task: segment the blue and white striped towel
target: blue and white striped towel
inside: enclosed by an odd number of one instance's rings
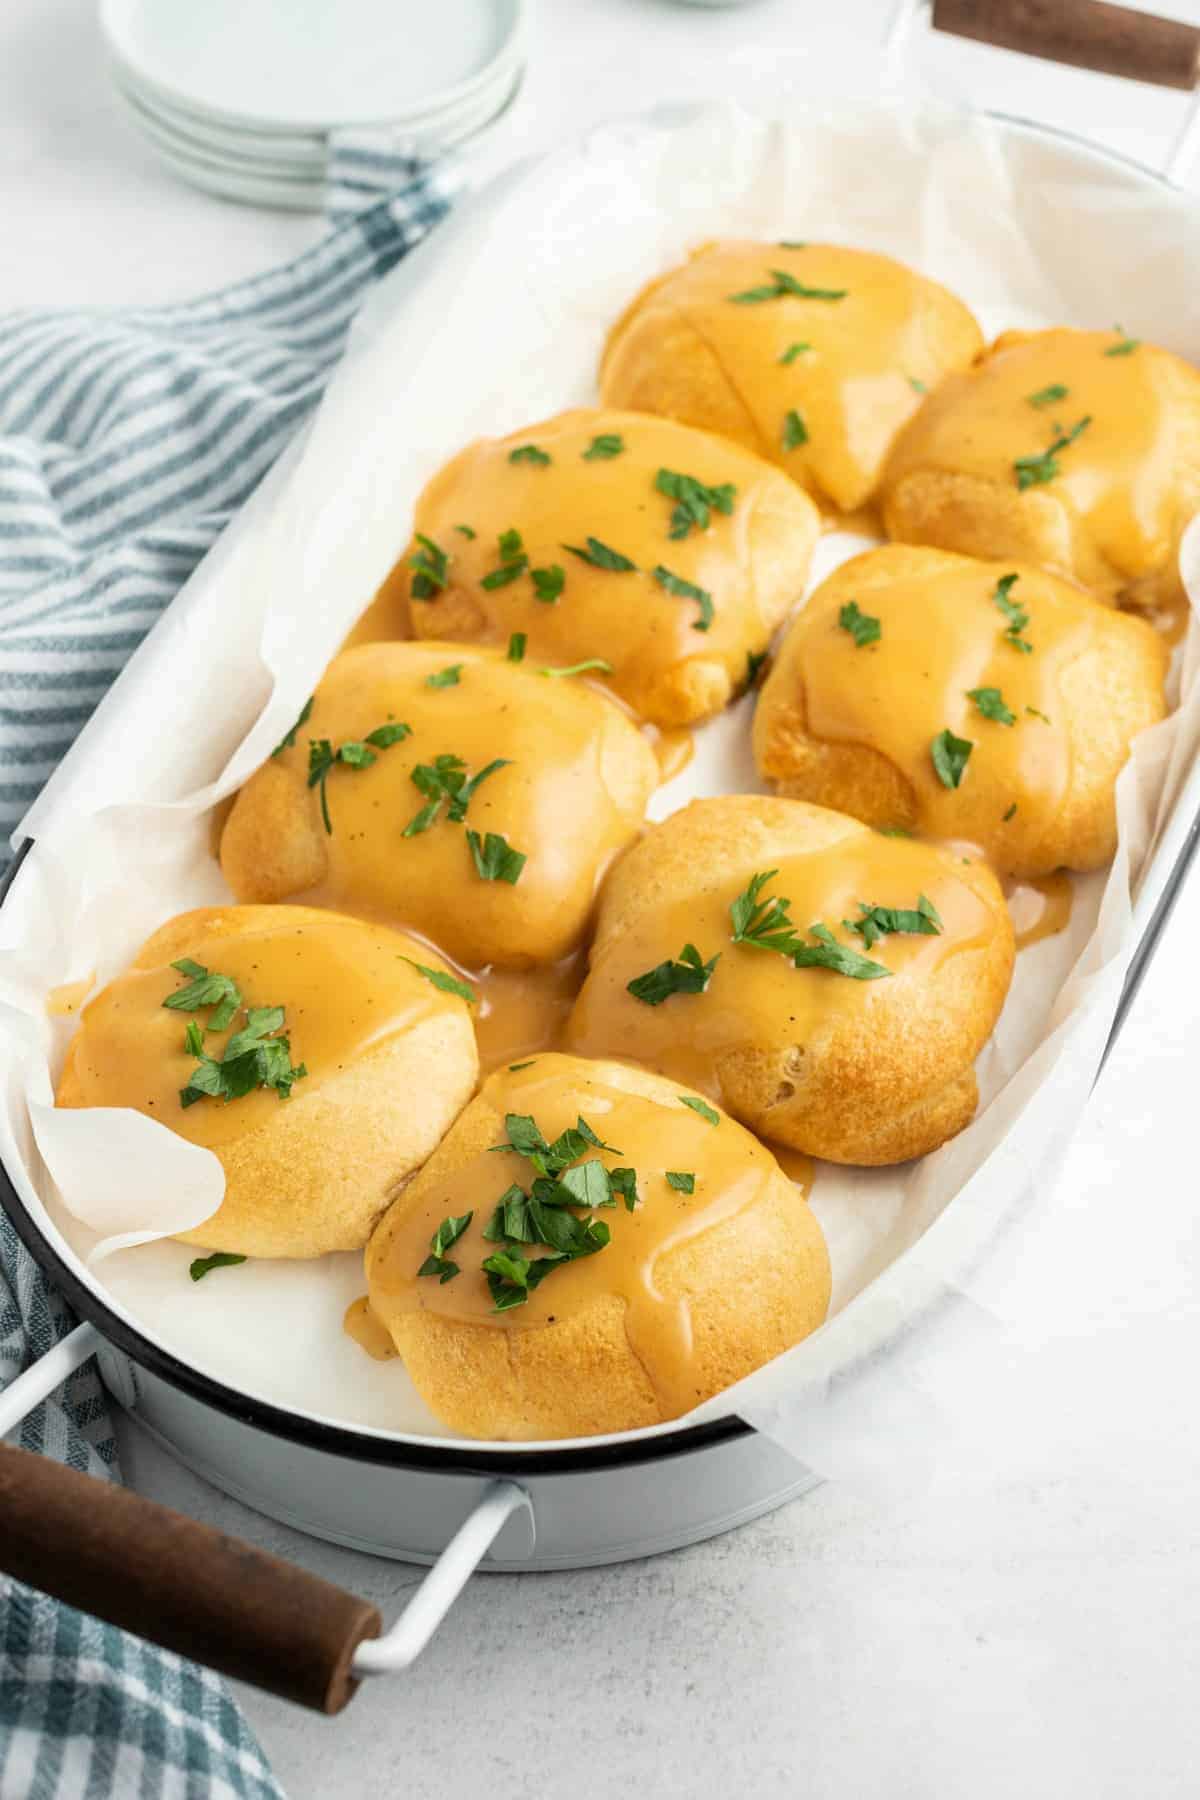
[[[317,401],[365,291],[443,216],[458,180],[447,166],[433,172],[369,146],[338,146],[331,166],[330,211],[338,226],[304,257],[281,269],[190,304],[139,310],[61,310],[0,316],[0,827],[7,838],[133,650]],[[0,1797],[4,1800],[167,1800],[282,1800],[282,1794],[240,1712],[217,1677],[0,1577]],[[74,1322],[0,1212],[0,1388],[71,1330]],[[116,1447],[97,1376],[87,1367],[24,1423],[19,1442],[99,1476],[117,1477]]]

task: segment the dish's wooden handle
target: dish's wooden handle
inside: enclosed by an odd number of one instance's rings
[[[376,1608],[312,1575],[119,1486],[81,1474],[47,1458],[0,1445],[0,1570],[62,1601],[217,1670],[324,1713],[339,1712],[357,1689],[350,1662],[360,1641],[380,1634],[382,1620]]]
[[[1200,28],[1186,23],[1148,14],[1102,0],[933,0],[932,21],[935,29],[1069,65],[1179,89],[1192,89],[1200,76]]]

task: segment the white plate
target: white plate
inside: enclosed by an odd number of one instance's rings
[[[294,133],[397,122],[455,108],[519,58],[527,0],[407,0],[290,0],[286,7],[269,0],[209,0],[201,7],[178,0],[101,0],[100,24],[114,56],[137,81],[171,104],[228,125]]]

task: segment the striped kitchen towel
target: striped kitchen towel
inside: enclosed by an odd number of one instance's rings
[[[8,837],[132,651],[318,400],[364,291],[442,218],[459,178],[448,165],[432,171],[369,146],[338,145],[331,163],[330,210],[336,227],[312,250],[288,266],[191,304],[136,310],[59,310],[0,315],[0,824]],[[284,1800],[242,1715],[217,1677],[0,1577],[0,1800]],[[75,1324],[0,1212],[0,1389]],[[22,1424],[19,1443],[102,1478],[118,1478],[115,1443],[98,1379],[88,1366]]]

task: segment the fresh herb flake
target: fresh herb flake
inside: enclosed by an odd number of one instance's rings
[[[693,1194],[695,1189],[695,1174],[690,1172],[667,1170],[664,1175],[669,1186],[675,1191],[689,1195]]]
[[[551,457],[539,447],[533,443],[515,448],[509,453],[508,460],[510,464],[527,464],[539,467],[548,466],[551,462]]]
[[[523,632],[515,632],[510,635],[506,655],[508,662],[519,663],[524,659],[527,643],[527,635]]]
[[[797,933],[790,916],[790,899],[773,895],[768,901],[760,898],[763,889],[779,872],[769,869],[753,876],[746,889],[731,903],[732,941],[783,955],[792,960],[795,967],[823,967],[855,979],[879,979],[892,973],[884,966],[873,962],[846,946],[839,944],[827,927],[821,924],[810,925],[808,936],[816,943],[807,943]]]
[[[799,356],[812,348],[811,344],[806,341],[796,341],[788,346],[778,359],[779,363],[784,366],[788,366],[796,360]]]
[[[1058,453],[1070,446],[1092,421],[1090,415],[1086,415],[1067,430],[1058,427],[1054,440],[1045,451],[1016,459],[1013,464],[1018,490],[1022,492],[1032,486],[1049,483],[1061,473],[1061,466],[1057,459]]]
[[[653,571],[653,577],[663,588],[673,596],[694,601],[699,606],[699,613],[692,626],[694,630],[707,632],[711,627],[715,613],[711,593],[675,574],[663,565],[658,564]]]
[[[613,549],[589,534],[586,539],[586,548],[567,544],[562,547],[583,561],[595,567],[614,572],[630,572],[636,570],[637,565],[621,553]]]
[[[1141,340],[1128,336],[1121,325],[1117,324],[1114,329],[1120,336],[1120,341],[1104,350],[1103,355],[1109,357],[1129,355],[1140,347]]]
[[[406,956],[401,958],[440,991],[455,995],[473,1005],[476,1000],[475,992],[469,985],[459,980],[446,971],[423,965]]]
[[[711,1126],[718,1126],[720,1122],[720,1115],[714,1108],[702,1099],[690,1096],[680,1096],[680,1103],[695,1112]]]
[[[1010,727],[1016,723],[1016,716],[1003,700],[1001,689],[995,687],[985,686],[967,691],[967,696],[984,717]]]
[[[310,696],[306,702],[292,727],[279,742],[271,753],[272,757],[278,756],[285,750],[291,748],[295,745],[298,732],[307,722],[312,712],[315,696]]]
[[[542,666],[537,673],[548,678],[557,678],[577,676],[592,671],[607,674],[613,673],[613,665],[605,660],[598,658],[590,658],[570,666]]]
[[[785,416],[782,437],[782,448],[786,453],[806,444],[809,440],[807,428],[801,415],[796,409],[790,409]]]
[[[594,436],[587,450],[582,452],[582,460],[610,460],[623,453],[626,447],[622,436],[614,433],[605,433]]]
[[[1061,401],[1068,397],[1069,389],[1062,384],[1053,383],[1027,396],[1028,404],[1037,409],[1041,409]]]
[[[843,920],[847,929],[861,936],[866,948],[871,949],[882,937],[893,934],[938,935],[943,931],[942,922],[932,903],[922,894],[915,909],[908,909],[858,903],[860,916],[856,921]]]
[[[488,881],[500,881],[516,886],[528,857],[511,847],[503,835],[489,832],[481,839],[479,833],[468,827],[466,837],[476,869],[481,878]]]
[[[449,665],[427,677],[425,683],[428,688],[439,689],[460,685],[462,664]]]
[[[421,548],[409,560],[409,567],[414,571],[409,593],[413,599],[425,601],[434,599],[447,586],[450,557],[432,539],[418,532],[415,537]]]
[[[193,1282],[199,1281],[215,1269],[240,1265],[247,1261],[247,1257],[243,1254],[215,1252],[205,1257],[194,1259],[189,1266],[189,1276]]]
[[[534,587],[536,600],[545,604],[555,604],[562,594],[565,582],[565,572],[561,565],[553,564],[542,568],[533,568],[530,572]]]
[[[672,513],[668,536],[673,539],[684,539],[693,528],[699,531],[708,530],[713,510],[727,516],[732,515],[737,489],[730,483],[710,486],[685,473],[660,468],[656,474],[655,487],[658,492],[677,503]]]
[[[881,622],[879,618],[862,612],[856,601],[851,600],[840,608],[838,618],[839,627],[851,635],[857,648],[867,647],[881,639]]]
[[[974,746],[972,742],[958,737],[946,727],[931,742],[931,755],[935,771],[942,784],[948,788],[958,789]]]
[[[828,289],[808,286],[786,271],[770,270],[771,281],[769,285],[758,286],[726,297],[736,304],[755,304],[787,297],[824,301],[839,301],[847,296],[848,289]]]
[[[667,960],[627,983],[627,992],[644,1004],[657,1006],[676,994],[700,994],[706,991],[720,956],[719,952],[705,963],[695,945],[689,943],[684,945],[677,960]]]

